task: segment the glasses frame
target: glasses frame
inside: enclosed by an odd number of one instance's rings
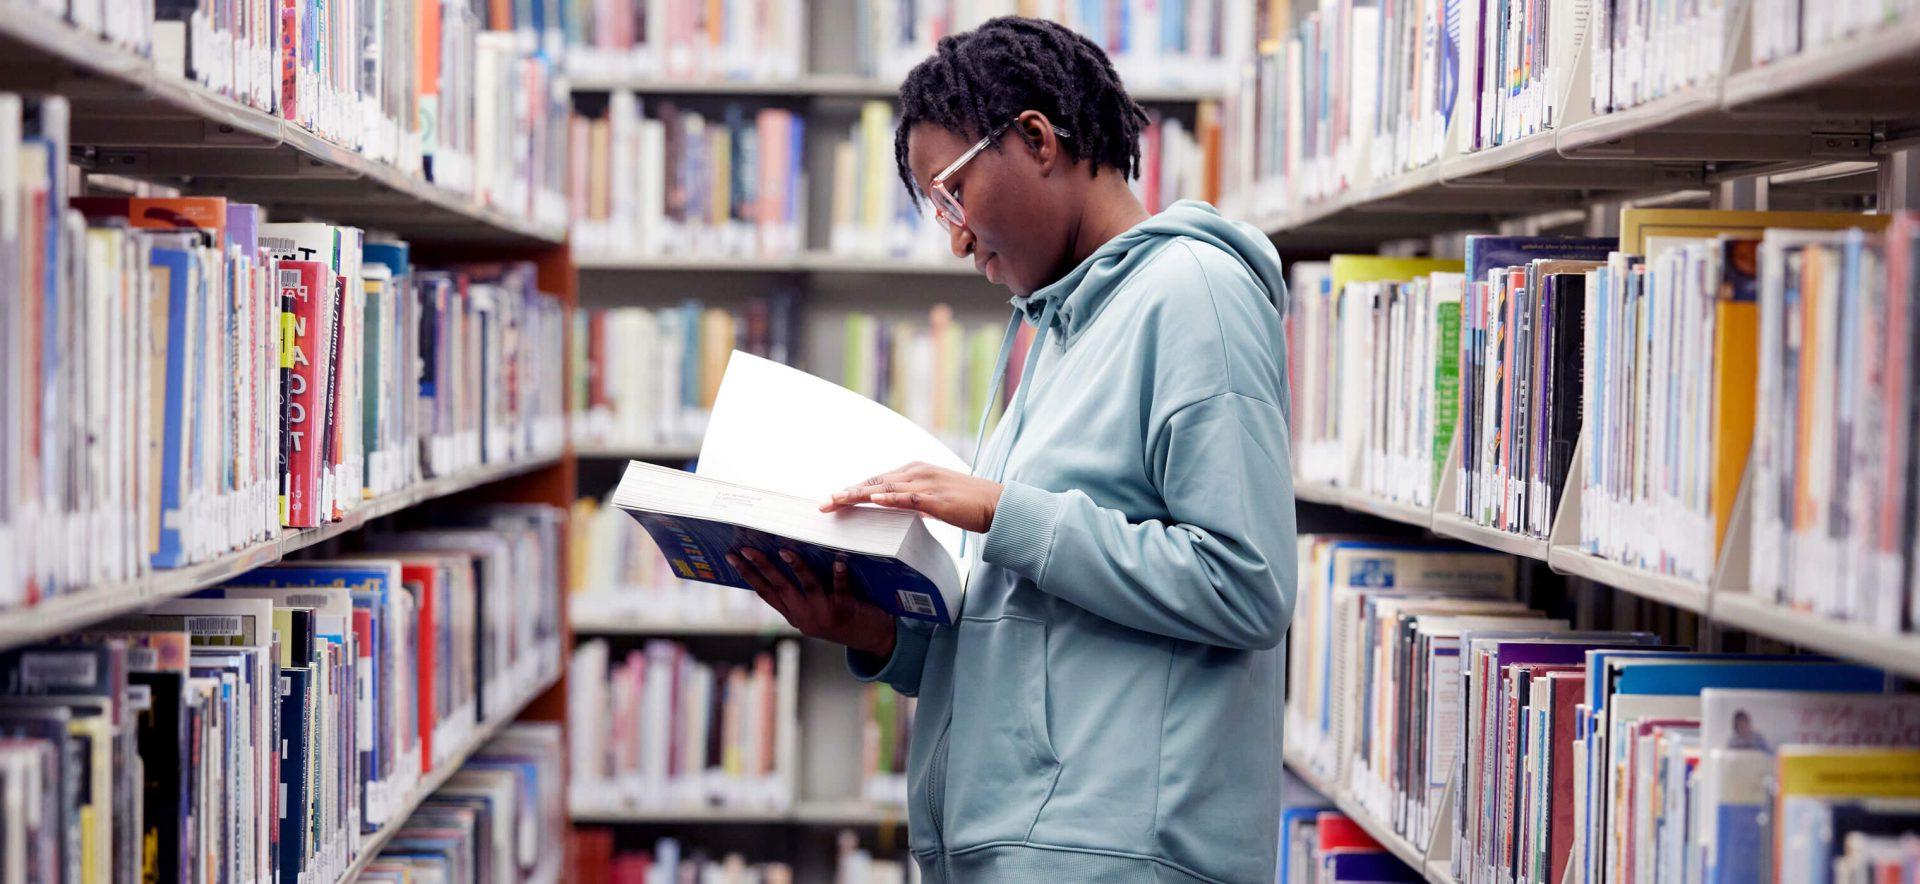
[[[933,204],[935,219],[950,232],[966,227],[965,209],[958,198],[947,186],[947,181],[961,169],[1012,127],[1017,120],[1012,120],[999,126],[978,141],[932,179],[930,187],[929,200]],[[1072,138],[1071,133],[1057,125],[1049,124],[1052,131],[1061,138]]]

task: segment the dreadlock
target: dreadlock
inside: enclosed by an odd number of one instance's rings
[[[1139,136],[1148,120],[1146,112],[1129,96],[1105,53],[1093,42],[1058,23],[1013,15],[990,19],[974,30],[941,38],[933,55],[912,68],[899,89],[901,111],[895,137],[896,170],[917,205],[921,193],[907,162],[908,133],[917,123],[931,123],[968,139],[979,138],[1026,110],[1038,110],[1072,135],[1060,142],[1071,157],[1090,160],[1094,176],[1104,165],[1131,179],[1138,175],[1140,164]]]

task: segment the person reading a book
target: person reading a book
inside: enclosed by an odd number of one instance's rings
[[[1139,172],[1144,114],[1098,45],[1052,22],[1006,16],[942,41],[902,84],[895,158],[900,176],[948,230],[953,251],[1014,295],[1008,343],[1022,322],[1034,327],[1010,401],[970,475],[910,464],[833,495],[825,510],[867,504],[911,510],[967,530],[971,571],[960,617],[952,628],[894,619],[857,597],[843,568],[829,575],[744,550],[730,561],[800,631],[847,645],[852,672],[921,698],[910,758],[910,848],[930,881],[1268,881],[1274,874],[1279,811],[1283,636],[1292,613],[1296,567],[1281,269],[1274,246],[1253,227],[1223,219],[1210,205],[1184,201],[1150,217],[1127,184]]]

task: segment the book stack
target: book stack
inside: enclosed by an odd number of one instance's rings
[[[1327,263],[1304,262],[1293,266],[1288,317],[1295,420],[1293,426],[1298,480],[1361,489],[1380,497],[1430,507],[1437,486],[1435,480],[1453,436],[1460,378],[1457,347],[1461,280],[1458,261],[1337,254]]]
[[[1812,6],[1801,0],[1763,0],[1753,5],[1749,24],[1753,59],[1757,65],[1772,62],[1837,42],[1845,38],[1891,25],[1912,12],[1914,5],[1910,0],[1857,0]]]
[[[713,853],[684,844],[680,839],[669,837],[657,839],[649,851],[616,848],[614,830],[580,827],[572,833],[573,870],[579,880],[623,884],[655,884],[659,882],[700,881],[722,881],[728,884],[791,884],[795,876],[788,864],[776,862],[754,863],[738,852]],[[858,879],[835,878],[850,883]]]
[[[574,415],[574,444],[645,449],[698,445],[730,354],[736,349],[789,365],[797,360],[800,334],[796,313],[798,296],[784,291],[746,301],[744,309],[730,310],[689,299],[676,308],[622,308],[583,310],[574,313],[570,406]]]
[[[997,15],[1018,15],[1059,21],[1098,44],[1110,57],[1116,69],[1131,87],[1168,85],[1208,89],[1222,89],[1232,65],[1231,45],[1252,26],[1249,4],[1224,4],[1192,0],[1124,0],[1102,3],[1043,0],[967,0],[938,5],[902,4],[888,0],[858,0],[855,5],[857,63],[864,76],[897,82],[917,63],[933,54],[939,39],[973,28]]]
[[[1622,212],[1620,250],[1586,276],[1584,425],[1588,427],[1580,504],[1580,543],[1587,552],[1642,569],[1702,583],[1712,578],[1755,436],[1756,354],[1760,347],[1756,240],[1767,228],[1880,228],[1887,217],[1838,214],[1629,209]],[[1807,375],[1808,395],[1826,395],[1821,376]],[[1805,427],[1834,427],[1815,411]]]
[[[907,756],[917,703],[915,698],[900,695],[884,686],[869,684],[863,690],[861,799],[872,804],[904,808],[908,799]]]
[[[805,118],[788,110],[727,104],[716,114],[683,108],[669,101],[656,104],[650,117],[633,94],[618,89],[608,96],[603,110],[586,106],[571,118],[567,185],[572,198],[573,240],[581,251],[641,257],[773,257],[794,255],[803,246]]]
[[[1596,114],[1635,106],[1721,77],[1729,58],[1737,21],[1731,14],[1742,9],[1727,2],[1708,2],[1669,9],[1655,9],[1631,3],[1597,2],[1591,6],[1592,23],[1590,80],[1591,106]],[[1778,28],[1781,21],[1792,21],[1791,30],[1798,33],[1799,3],[1757,3],[1751,10],[1757,51],[1761,32]],[[1768,5],[1790,9],[1762,9]],[[1812,18],[1828,18],[1824,13]]]
[[[21,221],[0,234],[0,388],[0,589],[0,605],[30,603],[83,586],[131,580],[152,571],[194,564],[283,532],[340,520],[366,500],[459,469],[559,451],[564,381],[552,358],[563,343],[562,307],[535,289],[530,264],[417,271],[405,242],[323,222],[270,223],[258,206],[213,197],[67,198],[65,101],[0,96],[0,162],[24,173],[0,182],[0,211]]]
[[[660,625],[761,626],[771,631],[786,624],[780,614],[753,594],[685,580],[678,575],[647,532],[628,513],[590,498],[583,498],[575,504],[569,528],[571,610],[578,630],[584,619],[596,621],[628,621]]]
[[[1403,863],[1349,817],[1335,810],[1318,807],[1289,807],[1282,812],[1279,849],[1278,884],[1327,884],[1331,882],[1368,882],[1372,884],[1387,882],[1420,882],[1426,880],[1422,874]]]
[[[687,810],[711,807],[758,810],[786,810],[794,798],[799,646],[788,640],[742,664],[700,662],[680,643],[655,639],[613,663],[607,642],[596,640],[579,644],[574,653],[568,681],[572,805],[576,811],[618,813],[622,810]]]
[[[888,322],[868,313],[848,313],[845,322],[843,367],[844,386],[899,412],[940,438],[943,443],[964,456],[971,448],[981,415],[988,405],[1001,332],[996,328],[984,325],[967,330],[945,304],[934,306],[925,325],[906,321]],[[1012,365],[1020,365],[1021,354],[1008,354]],[[1006,389],[1014,387],[1011,377]]]
[[[1508,143],[1564,125],[1569,109],[1590,104],[1576,95],[1574,86],[1586,86],[1579,69],[1591,14],[1601,17],[1632,4],[1600,2],[1590,11],[1587,4],[1516,3],[1505,0],[1476,0],[1465,11],[1459,57],[1438,60],[1441,65],[1458,64],[1463,80],[1477,88],[1469,96],[1478,126],[1472,133],[1471,150]],[[1677,69],[1667,78],[1683,85],[1677,70],[1685,67],[1696,75],[1719,70],[1719,58],[1692,51],[1671,53],[1675,62],[1652,61],[1657,54],[1671,51],[1663,44],[1631,55],[1633,62],[1647,61],[1646,67]],[[1667,18],[1659,26],[1659,34],[1691,33],[1685,25]],[[1411,0],[1410,5],[1424,7],[1429,18],[1437,13],[1434,3]]]
[[[1750,487],[1752,531],[1749,577],[1754,594],[1783,605],[1884,630],[1913,629],[1920,586],[1912,567],[1914,471],[1911,455],[1917,290],[1915,257],[1920,247],[1920,217],[1903,213],[1883,235],[1856,228],[1840,231],[1768,229],[1758,241],[1759,355]]]
[[[361,874],[358,880],[394,884],[423,880],[511,882],[554,880],[566,859],[563,740],[558,723],[514,723],[478,750],[453,776],[414,811]]]
[[[746,0],[567,0],[544,7],[565,38],[566,72],[576,79],[690,81],[721,80],[781,81],[797,78],[805,68],[806,4],[753,2]]]
[[[1466,238],[1466,285],[1463,293],[1459,345],[1461,459],[1457,476],[1456,513],[1478,524],[1537,538],[1548,536],[1580,434],[1587,273],[1601,267],[1618,243],[1610,238],[1471,236]]]
[[[1219,102],[1202,101],[1196,104],[1194,125],[1190,128],[1178,118],[1149,110],[1149,125],[1141,132],[1141,175],[1132,182],[1136,194],[1149,213],[1157,213],[1181,199],[1196,199],[1212,203],[1219,201],[1221,173],[1221,127]]]
[[[863,104],[857,120],[850,126],[846,139],[835,144],[833,153],[831,209],[830,250],[836,254],[874,258],[900,258],[929,261],[951,258],[950,236],[934,219],[931,206],[917,205],[895,172],[894,155],[895,119],[891,102],[874,101]]]
[[[382,537],[380,547],[436,550],[432,554],[393,553],[291,563],[251,572],[201,594],[102,623],[60,644],[23,647],[0,654],[0,756],[6,806],[0,824],[34,870],[30,880],[124,880],[145,869],[178,881],[210,874],[229,880],[336,880],[361,852],[364,835],[392,822],[424,775],[454,763],[478,726],[510,717],[533,689],[558,671],[559,511],[526,504],[481,510],[473,515],[486,530],[433,530]]]

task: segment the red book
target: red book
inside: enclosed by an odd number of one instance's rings
[[[316,261],[280,261],[277,281],[282,294],[282,325],[284,336],[281,358],[283,397],[283,523],[289,527],[317,527],[321,522],[321,482],[324,415],[325,347],[324,323],[330,319],[331,300],[327,268]]]
[[[430,561],[402,562],[402,584],[416,596],[417,620],[417,686],[418,728],[421,757],[421,773],[431,772],[433,754],[432,747],[432,732],[438,716],[434,674],[439,663],[436,657],[436,607],[434,602],[438,579],[438,567]]]
[[[1584,672],[1559,672],[1548,675],[1548,701],[1551,705],[1551,724],[1552,742],[1549,748],[1550,793],[1552,797],[1548,830],[1550,871],[1548,882],[1562,881],[1570,856],[1574,833],[1574,783],[1573,738],[1576,732],[1576,708],[1585,691],[1586,678]]]
[[[613,863],[611,878],[612,884],[648,884],[651,867],[651,857],[644,853],[621,853]],[[592,878],[583,878],[583,880],[604,880]]]
[[[1327,811],[1316,816],[1316,834],[1319,852],[1341,849],[1385,850],[1378,842],[1354,821],[1345,815],[1336,811]]]
[[[612,875],[614,839],[611,829],[578,828],[573,830],[570,845],[568,868],[582,881],[603,881],[616,880]]]

